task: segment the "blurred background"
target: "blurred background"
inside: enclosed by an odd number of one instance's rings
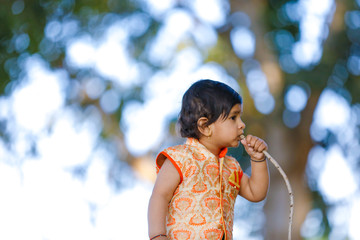
[[[147,239],[147,206],[155,178],[154,158],[163,148],[184,142],[176,132],[176,122],[183,93],[196,80],[208,78],[227,83],[240,93],[245,101],[243,119],[247,126],[246,133],[257,135],[267,141],[271,155],[275,157],[288,175],[295,195],[295,209],[292,239],[333,239],[360,239],[360,170],[360,0],[160,0],[37,0],[2,0],[0,11],[0,240],[42,240],[85,239],[90,240]],[[259,203],[251,203],[239,198],[236,203],[234,239],[285,239],[287,234],[289,206],[287,189],[282,178],[274,167],[270,165],[271,185],[267,199]],[[231,151],[248,173],[248,161],[239,148]]]

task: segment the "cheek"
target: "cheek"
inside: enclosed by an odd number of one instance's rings
[[[235,135],[237,131],[237,127],[236,124],[228,124],[223,130],[223,135],[226,135],[229,136],[233,134],[231,133],[235,133]]]
[[[232,125],[228,127],[232,130],[237,129],[239,125],[235,122],[231,124]]]

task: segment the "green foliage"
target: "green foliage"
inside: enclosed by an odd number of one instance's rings
[[[30,0],[25,3],[22,1],[3,1],[0,11],[0,22],[2,23],[0,27],[0,65],[2,66],[0,69],[0,94],[6,94],[5,87],[12,81],[17,80],[21,69],[18,59],[24,52],[32,54],[38,52],[38,46],[43,37],[43,32],[46,22],[46,17],[47,15],[43,8],[38,1]],[[26,46],[22,46],[22,41],[18,37],[25,36],[28,40]]]
[[[132,36],[127,47],[132,59],[147,65],[149,73],[143,73],[140,83],[121,95],[120,105],[116,112],[107,117],[103,112],[103,121],[105,126],[101,134],[104,139],[110,138],[114,135],[122,136],[122,130],[119,124],[123,116],[123,108],[126,102],[134,100],[141,103],[143,99],[143,85],[147,80],[149,76],[158,70],[162,70],[162,66],[154,66],[146,54],[146,50],[151,42],[157,35],[163,23],[161,18],[155,18],[148,13],[145,7],[140,5],[140,1],[122,0],[62,0],[22,0],[12,1],[8,0],[1,3],[0,18],[0,95],[8,95],[22,79],[25,58],[31,55],[38,54],[45,59],[52,69],[65,69],[71,78],[71,84],[78,86],[88,77],[99,77],[106,83],[106,89],[116,88],[109,80],[95,73],[93,69],[75,69],[68,66],[64,60],[67,40],[83,34],[88,34],[95,38],[99,38],[103,35],[105,27],[111,24],[114,19],[122,19],[137,14],[142,14],[148,20],[148,26],[145,32],[138,36]],[[303,83],[310,87],[311,93],[317,97],[326,88],[333,89],[345,97],[351,104],[360,103],[360,76],[349,72],[347,65],[349,58],[354,55],[359,55],[360,33],[359,28],[351,29],[344,23],[339,23],[340,28],[334,29],[330,27],[329,36],[322,44],[323,49],[321,60],[317,63],[290,73],[285,71],[282,72],[284,79],[281,95],[277,101],[276,111],[269,116],[278,123],[282,117],[284,106],[283,100],[287,87],[294,84]],[[284,6],[290,1],[282,0],[271,0],[265,3],[264,14],[260,17],[265,31],[263,36],[267,47],[278,62],[282,53],[290,51],[293,42],[299,39],[299,23],[290,20],[284,12]],[[249,96],[241,72],[243,60],[236,57],[230,42],[230,34],[231,26],[227,22],[226,27],[216,29],[218,38],[217,45],[205,53],[206,57],[205,62],[216,62],[224,66],[228,73],[238,81],[246,96]],[[57,21],[61,24],[72,20],[78,24],[76,29],[67,36],[51,39],[46,36],[46,28],[51,21]],[[255,125],[263,131],[269,125],[273,123],[267,119],[253,107],[245,111],[252,112],[253,130]],[[79,106],[84,109],[89,106],[95,106],[101,110],[98,99],[91,99],[77,96],[72,99],[68,99],[67,103]],[[326,217],[327,206],[319,191],[313,190],[314,208],[320,208]],[[346,12],[358,10],[355,1],[347,0],[337,2],[344,8]],[[309,125],[304,124],[293,130],[287,130],[292,134],[299,132],[309,132]],[[0,121],[0,137],[8,142],[12,139],[2,130],[4,123]],[[275,39],[283,33],[289,41],[285,44],[279,44]],[[243,148],[231,151],[232,154],[246,158]],[[175,119],[170,119],[169,123],[170,133],[175,134]],[[326,230],[324,235],[328,236],[331,227],[327,219],[324,222]],[[311,118],[316,102],[311,104],[313,108],[309,110],[308,118]],[[265,55],[265,51],[259,50],[259,56]],[[344,21],[344,17],[335,19],[334,21]],[[190,41],[181,44],[195,44]],[[241,164],[246,168],[245,162]]]

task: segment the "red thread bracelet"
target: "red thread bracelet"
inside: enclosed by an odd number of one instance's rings
[[[152,240],[154,239],[162,236],[167,237],[167,235],[165,234],[160,234],[155,236],[149,239]]]

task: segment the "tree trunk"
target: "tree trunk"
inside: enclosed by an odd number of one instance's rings
[[[290,129],[284,126],[281,119],[282,113],[282,107],[277,109],[268,117],[258,120],[265,129],[266,133],[264,137],[269,146],[269,152],[278,162],[289,178],[294,194],[294,214],[292,232],[292,240],[302,240],[300,232],[301,226],[306,216],[312,205],[312,198],[306,182],[305,171],[308,154],[313,145],[309,131],[319,94],[312,93],[307,106],[301,114],[303,119],[295,129]],[[283,106],[283,91],[285,79],[279,66],[274,53],[269,50],[264,40],[264,37],[267,31],[263,22],[265,9],[268,5],[263,1],[232,1],[232,12],[241,11],[247,13],[251,19],[251,29],[254,33],[256,37],[256,52],[254,58],[260,62],[263,70],[268,80],[269,87],[271,92],[275,98],[277,106]],[[275,167],[269,161],[270,177],[271,178],[269,192],[265,205],[266,223],[265,239],[272,240],[287,239],[289,212],[289,195],[284,181],[282,177]]]

